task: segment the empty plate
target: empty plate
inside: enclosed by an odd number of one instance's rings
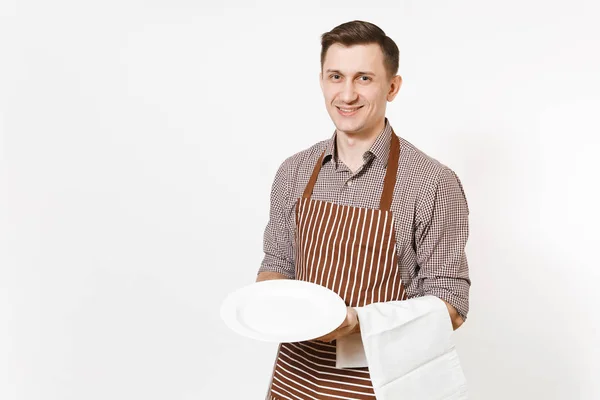
[[[276,279],[267,281],[257,282],[237,290],[229,295],[224,301],[221,307],[221,317],[228,327],[237,333],[250,338],[263,341],[280,343],[285,342],[296,342],[310,340],[326,335],[341,325],[346,317],[346,305],[343,299],[334,292],[320,285],[302,281],[285,279]]]

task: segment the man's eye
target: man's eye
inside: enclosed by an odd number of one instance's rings
[[[334,79],[338,79],[341,77],[337,74],[333,74],[329,77],[332,77]]]
[[[365,79],[363,80],[365,81],[371,80],[371,78],[367,76],[361,76],[361,78],[367,78]]]

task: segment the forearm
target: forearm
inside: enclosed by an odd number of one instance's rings
[[[256,282],[267,281],[265,280],[284,279],[290,279],[289,277],[283,274],[277,272],[271,271],[263,271],[265,272],[260,272],[257,276]]]

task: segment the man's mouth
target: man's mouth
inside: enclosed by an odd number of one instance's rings
[[[337,107],[339,113],[344,116],[350,116],[355,115],[358,111],[358,110],[362,108],[364,106],[356,107],[344,107],[336,106],[336,109]]]

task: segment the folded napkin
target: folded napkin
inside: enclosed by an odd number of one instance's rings
[[[375,394],[378,400],[389,400],[402,398],[404,400],[463,400],[468,398],[466,380],[454,345],[451,339],[453,329],[448,310],[444,302],[435,296],[424,296],[403,301],[376,303],[356,308],[361,326],[360,334],[350,335],[336,340],[336,367],[341,368],[354,368],[368,366]]]
[[[367,367],[368,365],[361,337],[361,333],[357,333],[348,335],[336,340],[336,368],[354,368]]]

